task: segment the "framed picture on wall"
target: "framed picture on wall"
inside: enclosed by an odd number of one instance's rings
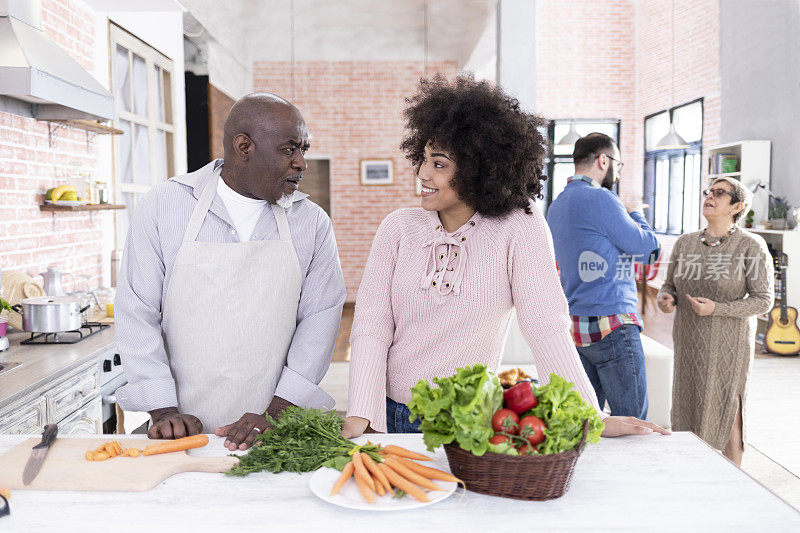
[[[391,185],[394,183],[393,170],[393,159],[367,159],[360,162],[360,179],[362,185]]]

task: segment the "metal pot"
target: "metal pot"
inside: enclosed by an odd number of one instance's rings
[[[90,306],[82,307],[80,299],[70,296],[45,296],[43,297],[27,298],[11,308],[22,315],[22,323],[24,331],[43,333],[53,333],[77,330],[82,326],[82,313]]]

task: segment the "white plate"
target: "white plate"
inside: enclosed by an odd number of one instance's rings
[[[56,201],[46,200],[46,203],[54,205],[75,206],[86,205],[88,201],[84,200],[69,201],[65,200],[58,200]]]
[[[331,488],[342,473],[333,468],[321,468],[312,475],[309,483],[310,489],[316,496],[325,501],[345,508],[374,511],[388,511],[412,509],[433,504],[445,499],[455,492],[457,486],[456,482],[433,481],[446,490],[440,491],[428,491],[431,502],[421,502],[409,495],[405,495],[402,499],[398,499],[387,493],[382,496],[375,495],[375,502],[371,504],[364,500],[352,476],[336,495],[330,496]]]

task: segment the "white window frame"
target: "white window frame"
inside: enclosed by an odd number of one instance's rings
[[[154,48],[116,24],[109,22],[109,50],[110,72],[112,93],[116,95],[121,89],[117,80],[116,57],[118,44],[128,50],[128,78],[131,85],[129,109],[134,110],[133,66],[132,53],[144,58],[148,89],[147,106],[147,117],[123,109],[115,104],[114,125],[119,128],[120,119],[131,123],[131,134],[126,136],[115,136],[113,141],[114,195],[116,203],[124,204],[123,193],[133,193],[138,196],[146,193],[156,184],[174,174],[176,145],[174,105],[172,91],[175,81],[175,68],[172,60]],[[131,142],[130,157],[134,158],[133,136],[134,124],[148,127],[149,145],[149,184],[123,182],[120,142]],[[159,131],[165,131],[168,139],[165,153],[167,169],[167,176],[159,167],[158,151],[160,144]],[[115,228],[117,247],[122,247],[126,236],[123,232],[121,216],[116,217]],[[170,87],[165,91],[163,74],[156,80],[155,69],[156,65],[170,76]],[[158,120],[158,107],[157,94],[161,94],[164,100],[164,109],[163,120]],[[129,206],[127,216],[131,217],[136,201]],[[155,91],[158,83],[161,91]]]

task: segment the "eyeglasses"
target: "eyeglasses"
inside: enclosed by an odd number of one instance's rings
[[[598,158],[602,155],[604,155],[613,161],[617,162],[618,164],[618,170],[620,173],[624,165],[624,163],[617,159],[607,154],[599,154],[594,158]]]
[[[714,198],[720,198],[724,195],[730,196],[733,202],[740,202],[739,198],[734,194],[724,189],[718,188],[709,188],[711,189],[706,189],[702,191],[702,195],[705,197],[712,194]]]

